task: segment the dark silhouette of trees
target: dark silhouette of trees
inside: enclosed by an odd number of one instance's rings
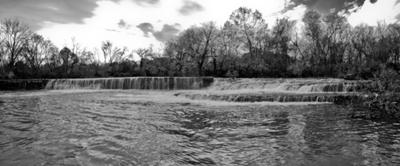
[[[22,54],[27,64],[32,71],[37,74],[40,74],[39,69],[40,71],[40,68],[44,63],[46,59],[52,55],[54,50],[52,49],[53,45],[50,40],[45,40],[42,36],[37,34],[32,34],[29,39],[25,41],[25,42]]]
[[[150,75],[147,73],[149,73],[147,69],[148,69],[148,61],[150,61],[153,57],[154,59],[154,53],[152,48],[150,47],[148,48],[141,48],[136,50],[137,55],[140,57],[140,62],[139,66],[140,74],[144,76]]]
[[[74,67],[79,61],[79,60],[76,54],[72,52],[69,48],[65,47],[60,51],[60,53],[59,54],[62,60],[62,68],[64,69],[66,76],[69,76],[71,73]]]

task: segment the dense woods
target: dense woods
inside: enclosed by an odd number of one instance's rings
[[[206,76],[229,77],[335,77],[361,79],[376,77],[389,70],[398,73],[400,68],[400,24],[392,24],[380,23],[376,26],[363,25],[351,26],[345,16],[336,13],[322,14],[312,10],[306,12],[301,23],[293,21],[288,18],[277,19],[274,25],[268,25],[259,11],[246,8],[239,8],[232,13],[226,22],[221,28],[211,21],[197,26],[193,26],[183,31],[173,39],[165,43],[164,51],[154,51],[152,47],[133,50],[116,46],[110,41],[105,41],[95,50],[84,49],[75,39],[69,47],[57,48],[53,43],[42,36],[31,31],[28,26],[15,19],[6,19],[1,22],[0,31],[0,78],[12,78],[109,77],[134,76]],[[139,61],[131,60],[135,53],[140,57]]]

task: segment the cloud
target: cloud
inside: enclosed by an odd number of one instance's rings
[[[183,6],[179,9],[179,13],[181,13],[181,14],[186,16],[187,15],[193,14],[193,13],[202,11],[203,9],[204,11],[204,7],[199,4],[196,2],[188,0],[185,0]]]
[[[180,31],[179,26],[180,28],[180,24],[168,25],[170,24],[164,24],[164,25],[161,31],[154,32],[153,34],[156,39],[162,42],[165,42],[175,37]]]
[[[156,31],[154,30],[154,26],[150,23],[145,22],[138,25],[137,26],[144,34],[145,37],[151,37],[148,35],[152,34],[157,40],[161,42],[165,42],[171,39],[177,35],[180,31],[180,24],[177,23],[172,25],[168,24],[164,24],[161,30],[160,31]]]
[[[377,25],[378,22],[383,21],[386,23],[392,23],[397,22],[399,21],[400,7],[399,0],[379,0],[373,4],[369,2],[367,2],[356,12],[351,13],[347,18],[350,23],[350,24],[355,25],[362,24],[362,23],[370,25]]]
[[[84,18],[89,18],[93,16],[93,12],[98,5],[99,0],[0,0],[0,19],[9,18],[16,18],[22,21],[30,26],[33,30],[37,30],[42,28],[45,22],[49,22],[65,24],[72,23],[83,23]],[[151,6],[159,3],[161,0],[130,0],[133,2],[141,6]],[[118,2],[122,0],[109,0],[107,1]]]
[[[126,22],[125,20],[121,19],[120,20],[118,23],[118,27],[121,29],[130,29],[131,27],[131,25],[127,23]]]
[[[149,34],[154,32],[154,28],[152,24],[150,23],[144,22],[146,23],[142,23],[136,26],[138,28],[143,32],[145,37],[149,37]]]
[[[346,12],[350,12],[354,10],[356,10],[360,7],[363,6],[366,1],[370,1],[371,3],[375,3],[378,1],[376,0],[290,0],[290,2],[289,2],[284,10],[285,11],[291,10],[296,7],[300,5],[304,5],[305,6],[309,9],[314,9],[319,11],[323,13],[327,13],[333,11],[338,12],[342,11]]]
[[[126,22],[122,19],[118,22],[118,26],[121,28],[125,28],[127,26]]]
[[[0,0],[0,17],[5,18],[17,18],[31,26],[32,29],[35,30],[40,29],[45,21],[64,24],[69,23],[82,23],[83,19],[93,16],[92,12],[97,6],[96,0],[36,0]]]
[[[132,0],[137,4],[143,6],[147,6],[151,5],[150,6],[158,4],[160,1],[161,0]]]

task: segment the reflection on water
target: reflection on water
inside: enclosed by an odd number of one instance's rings
[[[185,104],[172,104],[126,100],[120,97],[124,92],[75,93],[17,97],[0,97],[0,165],[400,165],[400,124],[396,123],[375,122],[348,118],[344,108],[331,105],[289,106],[261,106],[253,105],[231,106],[213,106]]]

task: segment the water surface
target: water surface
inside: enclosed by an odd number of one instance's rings
[[[41,91],[32,93],[24,92],[1,94],[0,99],[0,165],[400,165],[400,123],[379,122],[350,118],[345,108],[329,104],[309,105],[290,104],[286,105],[274,104],[213,104],[177,99],[170,93],[164,92],[153,93],[138,91]]]

